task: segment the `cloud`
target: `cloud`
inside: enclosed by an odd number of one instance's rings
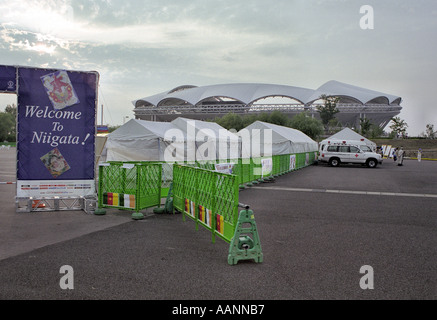
[[[0,3],[0,53],[3,64],[42,66],[80,70],[97,70],[101,75],[101,91],[106,93],[106,100],[122,113],[131,108],[130,101],[184,84],[202,85],[231,82],[262,82],[284,84],[315,88],[332,79],[402,96],[406,93],[403,113],[412,119],[432,118],[432,110],[427,108],[434,98],[422,89],[435,86],[437,44],[432,40],[436,33],[437,23],[435,16],[437,5],[430,1],[387,0],[383,2],[372,0],[365,3],[374,6],[375,30],[363,31],[359,27],[361,0],[280,0],[272,2],[258,0],[246,1],[163,0],[159,1],[126,0],[20,0]]]

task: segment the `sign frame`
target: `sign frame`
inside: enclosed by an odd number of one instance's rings
[[[82,71],[48,68],[42,68],[22,66],[10,66],[0,65],[0,70],[15,71],[15,79],[5,79],[10,75],[6,73],[2,74],[0,85],[7,84],[8,88],[0,87],[0,93],[12,93],[17,95],[16,138],[17,143],[16,180],[16,195],[15,199],[17,212],[74,210],[83,210],[88,213],[93,211],[97,202],[96,169],[96,147],[99,74],[97,71]],[[64,168],[54,167],[49,167],[46,160],[51,156],[62,154],[62,149],[66,155],[63,162],[67,164]],[[55,87],[50,85],[51,79],[57,80],[62,88],[50,96],[50,90],[55,91]],[[33,156],[36,144],[41,151],[39,155]],[[69,125],[63,122],[65,113],[69,115]],[[26,153],[32,158],[27,162],[22,160]],[[54,131],[62,131],[57,138],[53,139],[57,133]],[[62,101],[64,93],[71,94]],[[77,130],[84,132],[83,137]],[[44,76],[53,78],[43,79]],[[33,127],[29,129],[23,125]],[[40,172],[36,174],[31,171]]]

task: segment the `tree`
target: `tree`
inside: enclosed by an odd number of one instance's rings
[[[322,95],[321,95],[319,99],[322,99],[324,102],[323,106],[317,106],[317,111],[319,112],[322,122],[325,127],[328,127],[329,123],[334,119],[335,119],[335,115],[340,111],[336,107],[339,100],[339,98],[337,97],[328,96],[324,94]]]
[[[326,132],[331,135],[341,130],[342,126],[340,122],[335,118],[334,118],[330,120],[326,126]]]
[[[258,117],[259,116],[255,114],[252,114],[248,115],[244,115],[246,116],[242,117],[243,123],[243,128],[246,127],[256,121],[259,120]]]
[[[435,136],[436,132],[434,130],[434,125],[432,124],[427,124],[426,127],[426,133],[425,133],[427,138],[430,139],[435,139]]]
[[[324,127],[321,121],[312,117],[308,112],[302,112],[291,119],[290,123],[290,127],[298,130],[304,133],[310,137],[315,140],[321,135],[323,134]]]
[[[375,139],[380,137],[382,136],[384,132],[383,128],[380,127],[374,124],[371,124],[370,132],[368,133],[368,137],[372,138],[370,139]]]
[[[239,115],[231,112],[220,118],[217,118],[213,121],[217,123],[223,127],[229,130],[234,129],[238,131],[251,124],[256,121],[261,121],[278,125],[285,126],[289,126],[290,120],[286,114],[284,114],[277,110],[276,110],[271,113],[263,113],[256,115],[246,115],[242,117]]]
[[[16,107],[13,103],[13,105],[9,105],[5,107],[5,112],[0,112],[0,142],[4,141],[8,141],[12,142],[16,140]]]
[[[365,136],[366,138],[371,128],[372,124],[369,119],[365,118],[360,118],[360,129],[361,135]]]
[[[117,125],[115,126],[108,126],[108,133],[110,133],[116,130],[121,127],[121,125]]]
[[[307,112],[300,113],[291,119],[285,114],[277,110],[271,113],[252,114],[241,117],[239,114],[229,113],[220,118],[215,118],[213,121],[225,128],[229,130],[232,129],[239,131],[256,121],[261,121],[286,127],[290,127],[301,131],[313,139],[318,138],[323,132],[324,127],[321,121],[311,117]]]
[[[17,108],[15,104],[11,104],[13,105],[7,105],[5,108],[5,112],[12,115],[15,118],[17,114]]]
[[[285,126],[289,126],[290,122],[290,118],[286,115],[277,110],[274,110],[269,116],[269,118],[267,122],[278,125]]]
[[[393,130],[391,131],[398,137],[405,137],[406,131],[408,127],[408,124],[403,120],[399,117],[395,117],[391,119],[392,123],[389,128]]]
[[[221,126],[227,129],[227,130],[234,129],[237,131],[242,130],[240,129],[244,128],[243,121],[241,116],[231,112],[220,118],[216,118],[215,121],[217,123]]]

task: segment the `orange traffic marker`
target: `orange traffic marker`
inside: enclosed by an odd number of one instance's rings
[[[45,208],[46,205],[44,203],[37,201],[39,200],[34,200],[33,199],[32,208]]]

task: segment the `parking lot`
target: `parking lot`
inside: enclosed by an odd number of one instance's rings
[[[153,214],[151,209],[144,211],[146,219],[137,221],[132,220],[129,212],[109,209],[104,217],[87,214],[82,211],[15,213],[15,185],[0,184],[1,217],[0,232],[0,299],[83,299],[210,300],[373,299],[437,299],[437,161],[422,161],[404,160],[404,166],[399,167],[391,160],[385,160],[382,166],[372,169],[357,165],[347,165],[333,168],[323,164],[311,166],[277,178],[275,182],[262,184],[240,192],[240,202],[248,204],[254,212],[265,260],[261,264],[245,260],[231,267],[227,262],[228,244],[218,239],[213,245],[209,232],[201,228],[196,232],[193,221],[183,222],[181,215]],[[15,160],[15,149],[0,152],[0,181],[14,180]],[[74,289],[64,290],[60,288],[60,267],[69,264],[74,270]],[[361,289],[360,284],[362,266],[372,266],[374,289]]]

